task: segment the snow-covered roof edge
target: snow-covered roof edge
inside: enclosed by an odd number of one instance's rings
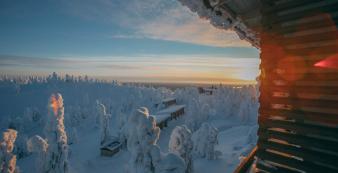
[[[247,41],[251,43],[254,47],[258,48],[260,47],[258,33],[248,27],[236,13],[236,11],[234,11],[226,5],[232,0],[178,0],[182,5],[186,6],[193,12],[197,13],[200,17],[204,19],[209,20],[212,25],[218,28],[227,30],[229,29],[233,30],[238,34],[239,38]]]

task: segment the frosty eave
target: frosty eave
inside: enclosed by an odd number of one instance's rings
[[[211,24],[218,28],[223,29],[230,29],[235,31],[241,39],[243,39],[251,43],[255,47],[259,48],[259,34],[257,31],[257,29],[260,24],[261,15],[260,14],[260,0],[179,0],[181,4],[186,6],[192,11],[197,13],[201,18],[205,18],[209,20]]]

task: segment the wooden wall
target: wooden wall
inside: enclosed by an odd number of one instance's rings
[[[259,137],[257,155],[259,159],[272,164],[275,167],[270,167],[258,161],[257,167],[264,172],[298,172],[321,173],[338,172],[338,33],[337,29],[338,21],[338,0],[261,0],[262,6],[262,29],[260,33],[261,43],[261,76],[259,120]]]

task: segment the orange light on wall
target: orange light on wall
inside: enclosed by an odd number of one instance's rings
[[[298,80],[303,78],[307,71],[306,64],[303,58],[295,56],[287,56],[278,62],[277,67],[277,73],[284,79],[288,81],[293,81]]]

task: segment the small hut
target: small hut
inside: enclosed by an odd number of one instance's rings
[[[103,156],[110,157],[114,155],[118,152],[119,152],[122,146],[122,144],[117,140],[119,139],[115,138],[113,139],[108,141],[104,143],[100,149],[100,153],[102,157]]]

